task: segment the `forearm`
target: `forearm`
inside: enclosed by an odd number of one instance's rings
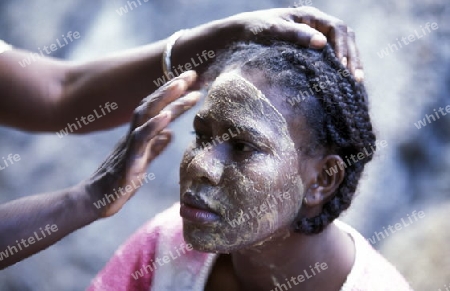
[[[90,199],[88,199],[83,186],[77,186],[72,188],[52,193],[48,193],[27,197],[9,202],[0,206],[0,269],[5,268],[30,256],[52,245],[70,233],[94,221],[98,218],[98,212]]]
[[[81,122],[81,127],[72,133],[81,133],[105,129],[128,122],[134,109],[138,106],[141,100],[153,92],[158,87],[152,82],[162,75],[161,56],[166,41],[161,41],[153,44],[126,51],[87,63],[74,64],[70,69],[66,79],[66,84],[62,93],[61,101],[58,107],[61,113],[58,123],[60,127],[65,127],[69,123],[75,123],[76,119],[80,120],[84,117],[86,118],[90,115],[94,115],[94,120]],[[114,105],[113,109],[100,111],[108,103]]]
[[[66,113],[62,114],[63,120],[59,123],[65,126],[69,123],[74,123],[76,118],[93,114],[93,110],[99,111],[107,102],[117,104],[117,109],[107,112],[99,118],[88,124],[83,124],[78,133],[104,129],[122,124],[129,121],[133,111],[145,97],[152,93],[168,80],[162,69],[162,55],[167,43],[167,39],[161,41],[124,52],[92,62],[74,65],[67,77],[67,85],[62,98],[61,110]],[[185,32],[176,42],[172,52],[172,72],[175,77],[189,69],[193,69],[201,74],[212,61],[210,56],[215,55],[218,49],[225,47],[236,29],[229,25],[225,26],[223,21],[216,21],[194,28]],[[217,42],[217,35],[221,35],[222,42]],[[204,51],[209,52],[209,56],[205,54],[199,57]]]
[[[28,131],[58,131],[64,129],[68,123],[75,124],[76,128],[72,126],[72,133],[81,133],[103,129],[121,124],[128,121],[134,109],[144,97],[153,92],[156,87],[151,81],[162,75],[161,56],[165,43],[161,41],[154,44],[123,52],[93,61],[83,63],[59,61],[48,57],[39,58],[32,64],[24,68],[20,68],[19,61],[27,56],[28,52],[17,50],[10,51],[0,55],[0,123]],[[107,101],[111,104],[116,103],[112,108],[101,110]],[[91,113],[94,118],[87,119]]]
[[[162,72],[162,55],[168,39],[88,62],[64,62],[49,58],[40,58],[24,69],[18,63],[27,56],[27,52],[15,50],[0,56],[0,123],[29,131],[60,131],[72,124],[70,133],[82,133],[105,129],[125,123],[129,120],[133,111],[145,97],[152,93],[168,79]],[[202,72],[210,62],[211,51],[215,52],[228,43],[236,29],[231,24],[225,25],[223,21],[215,21],[191,29],[177,41],[173,50],[172,62],[175,76],[184,70],[177,69],[178,65],[188,63],[198,72]],[[208,60],[201,63],[197,55],[205,50],[210,53]]]
[[[244,33],[244,25],[235,20],[231,17],[225,19],[214,21],[184,32],[184,34],[177,40],[172,52],[172,66],[176,71],[182,65],[185,69],[187,64],[194,68],[200,76],[208,66],[212,64],[219,50],[224,49],[231,43],[240,39]],[[215,34],[214,40],[210,37]],[[234,23],[234,25],[230,25],[230,23]],[[197,41],[192,41],[194,39]]]

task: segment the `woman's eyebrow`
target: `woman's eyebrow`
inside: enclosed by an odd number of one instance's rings
[[[243,132],[244,134],[248,134],[257,139],[262,140],[267,144],[270,142],[270,138],[262,131],[259,130],[252,126],[243,125],[239,125],[238,127],[240,132]]]
[[[264,128],[260,128],[256,125],[257,126],[249,125],[255,123],[251,120],[246,119],[248,118],[243,118],[239,124],[237,125],[229,119],[220,121],[220,126],[225,133],[229,133],[230,137],[246,135],[251,136],[252,139],[261,146],[269,148],[273,147],[273,140],[270,136],[265,133]],[[194,118],[194,123],[200,123],[204,125],[210,125],[213,123],[217,123],[218,121],[210,116],[207,111],[203,112],[198,112]]]

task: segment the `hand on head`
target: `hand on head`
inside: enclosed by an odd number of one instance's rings
[[[282,8],[256,11],[239,14],[229,18],[243,25],[243,33],[238,36],[238,40],[247,40],[259,42],[263,42],[268,39],[271,40],[280,40],[293,43],[305,47],[319,49],[323,48],[328,41],[334,49],[337,57],[343,64],[355,77],[357,81],[362,81],[364,77],[362,64],[356,44],[354,31],[341,20],[335,17],[329,15],[313,7],[305,6],[295,8]]]

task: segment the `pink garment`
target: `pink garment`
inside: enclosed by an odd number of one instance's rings
[[[160,214],[142,227],[118,249],[105,267],[94,279],[88,291],[140,290],[165,291],[203,291],[217,255],[199,252],[194,250],[184,241],[182,231],[182,220],[179,214],[179,202]],[[342,222],[336,220],[335,224],[350,235],[355,242],[356,254],[354,265],[343,286],[340,291],[412,291],[405,280],[391,264],[386,260],[354,229]],[[267,290],[280,290],[274,286],[268,286]]]

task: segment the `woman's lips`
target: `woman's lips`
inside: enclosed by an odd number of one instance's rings
[[[219,215],[212,210],[210,208],[204,201],[192,195],[193,194],[189,192],[182,196],[180,210],[180,216],[192,222],[199,223],[211,223],[220,220]]]
[[[210,223],[218,221],[220,218],[218,215],[212,212],[196,208],[194,208],[190,206],[185,204],[181,204],[180,209],[180,216],[192,222],[199,223]]]

